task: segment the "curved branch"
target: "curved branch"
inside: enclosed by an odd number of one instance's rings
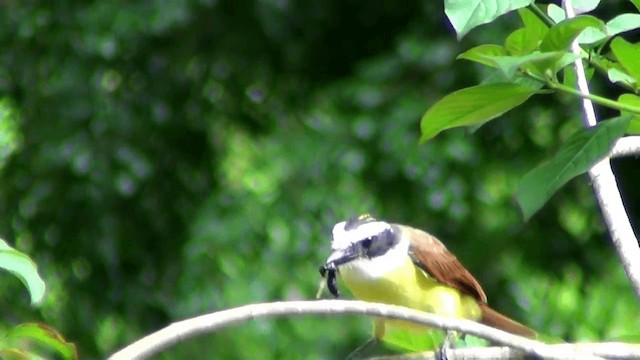
[[[298,301],[252,304],[196,317],[174,323],[133,343],[112,355],[109,360],[145,359],[171,346],[188,339],[261,317],[316,315],[343,315],[348,314],[367,315],[404,320],[436,328],[452,330],[483,338],[497,344],[510,346],[525,353],[548,359],[562,359],[575,358],[595,360],[610,354],[605,352],[596,355],[571,346],[562,349],[533,340],[524,338],[468,320],[448,318],[397,306],[346,300],[320,300],[316,301]],[[640,357],[640,347],[636,349],[625,347],[626,352]]]
[[[613,173],[609,159],[605,158],[592,167],[589,172],[596,196],[616,250],[636,295],[640,299],[640,247],[632,228],[618,188],[617,182]],[[583,121],[587,127],[595,126],[597,121],[593,104],[591,100],[585,98],[582,102],[583,108]],[[580,58],[573,63],[576,70],[578,87],[579,91],[584,94],[590,94],[584,68]],[[563,0],[563,6],[568,19],[575,17],[575,12],[572,6],[571,0]],[[571,44],[571,51],[575,54],[580,54],[581,48],[576,40]]]
[[[628,156],[636,156],[640,155],[640,136],[626,136],[619,139],[615,144],[610,154],[610,156],[614,158]]]
[[[576,353],[589,353],[603,358],[628,359],[636,359],[640,353],[640,346],[613,342],[611,343],[591,343],[569,344],[560,344],[548,345],[549,349],[554,349],[559,354],[566,354],[568,360],[576,360]],[[531,356],[521,350],[508,347],[486,347],[482,348],[469,348],[451,349],[447,350],[447,356],[452,359],[495,360],[503,359],[518,360],[522,360],[531,359]],[[440,360],[439,355],[433,352],[428,352],[424,353],[409,354],[375,357],[368,358],[368,360]]]

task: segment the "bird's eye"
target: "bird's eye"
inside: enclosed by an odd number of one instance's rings
[[[362,241],[362,246],[367,249],[371,246],[372,242],[372,238],[370,237],[371,238],[367,238]]]

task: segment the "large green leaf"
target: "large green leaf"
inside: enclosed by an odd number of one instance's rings
[[[34,341],[46,348],[55,351],[64,359],[77,359],[78,357],[77,351],[75,345],[66,341],[56,330],[44,324],[36,323],[26,323],[17,326],[10,331],[7,335],[8,341],[17,346],[19,346],[26,341]]]
[[[0,239],[0,267],[12,273],[20,279],[27,288],[30,294],[32,306],[40,303],[43,299],[46,287],[44,282],[38,273],[36,264],[26,255],[10,247],[4,240]]]
[[[597,162],[608,154],[616,140],[624,134],[629,124],[629,117],[625,116],[603,121],[593,128],[581,129],[568,139],[558,152],[549,160],[524,175],[516,189],[516,199],[523,213],[523,217],[527,220],[540,209],[553,194],[567,182],[573,178],[585,172]]]
[[[622,112],[623,115],[627,115],[631,117],[629,125],[627,129],[627,134],[640,135],[640,114],[636,113],[626,112]],[[640,110],[640,97],[634,94],[622,94],[618,99],[619,102],[629,105],[637,106]]]
[[[504,113],[521,104],[537,91],[517,84],[507,83],[497,83],[495,84],[479,85],[456,91],[446,96],[431,107],[423,116],[421,120],[421,127],[422,133],[421,142],[426,141],[446,129],[461,126],[482,124]]]
[[[556,51],[567,50],[573,40],[577,38],[586,28],[591,27],[605,31],[605,24],[600,20],[592,16],[583,15],[570,19],[564,20],[550,28],[546,34],[540,46],[541,51]]]
[[[627,72],[630,76],[634,77],[637,84],[640,79],[640,60],[640,44],[632,44],[620,37],[616,37],[611,43],[611,49],[620,64]]]
[[[462,38],[472,29],[480,25],[488,23],[494,20],[500,16],[514,10],[525,7],[533,3],[533,0],[469,0],[465,1],[453,0],[445,0],[445,12],[450,21],[457,33],[458,40]]]

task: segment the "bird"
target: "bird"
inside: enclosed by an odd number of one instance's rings
[[[438,315],[475,321],[513,334],[535,339],[537,332],[489,307],[486,294],[477,280],[447,248],[440,240],[425,231],[404,225],[378,220],[368,213],[336,224],[332,231],[331,253],[320,270],[334,296],[339,296],[335,278],[337,273],[356,299],[402,306]],[[418,330],[425,330],[424,326],[409,323],[405,321],[380,318],[374,318],[374,339],[384,340],[385,333],[394,328]]]

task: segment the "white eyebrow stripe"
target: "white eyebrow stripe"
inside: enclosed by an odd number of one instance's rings
[[[348,231],[344,229],[346,222],[341,222],[335,225],[332,232],[333,237],[332,244],[332,250],[340,249],[344,249],[356,242],[372,236],[380,234],[392,227],[388,223],[381,221],[376,221],[374,222],[366,223]]]

